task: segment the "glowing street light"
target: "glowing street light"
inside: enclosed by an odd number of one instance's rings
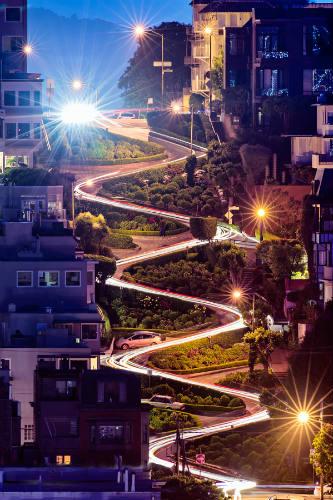
[[[76,79],[74,80],[73,80],[71,85],[73,89],[73,90],[78,91],[82,90],[83,86],[83,82],[81,80],[77,79]]]
[[[98,114],[97,108],[93,104],[85,102],[75,102],[73,103],[68,103],[62,110],[60,114],[61,121],[65,124],[76,125],[87,125],[95,120]]]
[[[236,289],[232,291],[232,297],[235,301],[239,301],[241,299],[242,295],[243,295],[241,290],[240,289]]]
[[[31,45],[29,44],[25,44],[27,45],[24,45],[22,50],[25,55],[31,55],[33,51],[33,49]]]
[[[192,157],[193,151],[193,139],[194,119],[194,106],[190,105],[191,120],[190,123],[190,133],[191,155]],[[175,101],[171,103],[171,109],[174,114],[180,114],[183,109],[183,105],[179,102]]]
[[[308,411],[304,410],[300,411],[299,411],[297,415],[297,420],[299,424],[304,425],[308,424],[310,420],[310,415]]]
[[[134,31],[134,35],[139,38],[143,36],[146,32],[146,29],[144,25],[143,24],[139,24],[135,26],[133,30]]]
[[[204,29],[204,33],[209,36],[211,36],[213,32],[212,28],[210,26],[206,26]]]
[[[255,212],[256,216],[259,221],[260,238],[260,242],[262,242],[264,238],[263,234],[264,224],[264,220],[267,215],[267,212],[265,208],[263,207],[258,207]]]

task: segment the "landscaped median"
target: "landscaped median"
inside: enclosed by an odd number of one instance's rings
[[[222,370],[232,368],[244,367],[248,366],[248,359],[239,360],[228,362],[222,364],[206,366],[181,370],[167,370],[175,374],[183,375],[187,375],[198,373],[203,373]],[[156,368],[152,362],[147,362],[147,366],[152,368]]]

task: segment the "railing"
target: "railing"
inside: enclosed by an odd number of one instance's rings
[[[259,95],[264,96],[287,96],[289,95],[289,91],[288,88],[284,88],[280,89],[270,87],[270,88],[259,89]]]
[[[258,51],[257,54],[257,58],[260,59],[272,59],[281,60],[286,59],[289,57],[289,53],[286,51]]]

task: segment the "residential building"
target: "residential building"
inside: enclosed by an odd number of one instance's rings
[[[192,92],[199,93],[207,97],[211,94],[211,89],[209,70],[217,65],[222,67],[224,89],[241,87],[249,88],[251,98],[253,123],[258,126],[263,126],[262,101],[269,96],[315,96],[324,92],[333,93],[332,27],[333,11],[333,3],[313,3],[301,6],[292,5],[280,7],[267,0],[241,0],[215,1],[193,0],[193,26],[191,34],[192,56],[186,60],[192,67]]]
[[[317,118],[317,134],[313,135],[293,136],[291,139],[291,160],[293,165],[311,165],[312,163],[313,168],[329,167],[333,167],[333,104],[316,104]]]
[[[7,0],[1,5],[0,18],[1,46],[0,59],[1,64],[0,81],[0,169],[22,165],[33,166],[33,154],[40,146],[43,128],[42,115],[42,80],[39,74],[27,73],[27,59],[29,55],[27,49],[27,0]]]
[[[38,354],[69,353],[74,358],[78,355],[86,355],[95,354],[94,368],[98,368],[98,357],[100,350],[100,339],[103,323],[95,302],[95,262],[85,259],[71,230],[67,226],[63,204],[63,186],[40,186],[34,187],[0,186],[0,274],[2,278],[0,282],[0,358],[9,361],[13,398],[21,402],[22,412],[22,442],[33,440],[33,412],[30,404],[33,399],[33,376]]]
[[[315,211],[315,222],[312,236],[313,250],[313,262],[315,277],[319,285],[320,299],[321,303],[324,304],[333,299],[333,168],[318,167],[314,184],[314,200],[313,207]]]
[[[68,465],[85,466],[117,465],[120,461],[123,466],[148,467],[149,410],[142,408],[140,394],[140,381],[135,375],[110,369],[98,370],[88,370],[86,361],[72,365],[69,359],[48,356],[44,357],[40,356],[35,374],[35,395],[34,406],[36,437],[36,446],[40,454],[42,464],[64,466]]]
[[[20,444],[21,427],[20,416],[20,406],[19,402],[13,400],[11,396],[10,384],[9,367],[5,360],[0,360],[0,420],[1,424],[0,429],[0,464],[5,465],[9,463],[13,464],[17,463]]]

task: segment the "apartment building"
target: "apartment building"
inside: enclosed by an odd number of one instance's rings
[[[42,80],[40,74],[27,73],[27,59],[32,49],[28,44],[27,35],[27,0],[7,0],[1,4],[0,13],[1,50],[0,55],[1,68],[0,75],[0,170],[7,168],[24,165],[33,167],[34,152],[39,149],[42,136]]]
[[[30,404],[33,399],[33,374],[39,354],[69,353],[75,360],[77,356],[94,354],[94,368],[98,367],[98,357],[100,350],[100,338],[103,327],[103,322],[95,302],[95,262],[86,260],[75,239],[72,230],[68,228],[63,207],[63,186],[51,186],[23,187],[17,186],[0,186],[0,282],[0,359],[9,364],[12,381],[13,397],[21,402],[22,414],[22,442],[34,441],[33,412]]]
[[[0,429],[0,466],[10,463],[13,464],[17,463],[19,454],[21,430],[20,403],[12,399],[10,383],[10,373],[8,363],[0,361],[0,420],[1,424]]]
[[[148,467],[149,411],[142,407],[140,396],[140,381],[135,375],[110,369],[105,370],[88,370],[86,360],[75,365],[65,358],[48,356],[39,358],[35,376],[35,390],[34,407],[36,438],[36,446],[40,456],[41,465],[66,466],[99,466],[103,465],[116,466],[120,463],[124,466]]]
[[[193,27],[190,35],[192,50],[191,58],[186,61],[191,64],[192,80],[192,92],[199,93],[207,97],[211,95],[209,71],[217,64],[223,68],[223,88],[235,88],[242,86],[249,89],[254,124],[262,127],[263,117],[261,105],[266,96],[313,96],[333,92],[333,61],[331,55],[333,37],[332,33],[333,3],[310,4],[303,6],[292,5],[288,7],[274,6],[274,2],[266,0],[244,0],[214,1],[193,0]]]

